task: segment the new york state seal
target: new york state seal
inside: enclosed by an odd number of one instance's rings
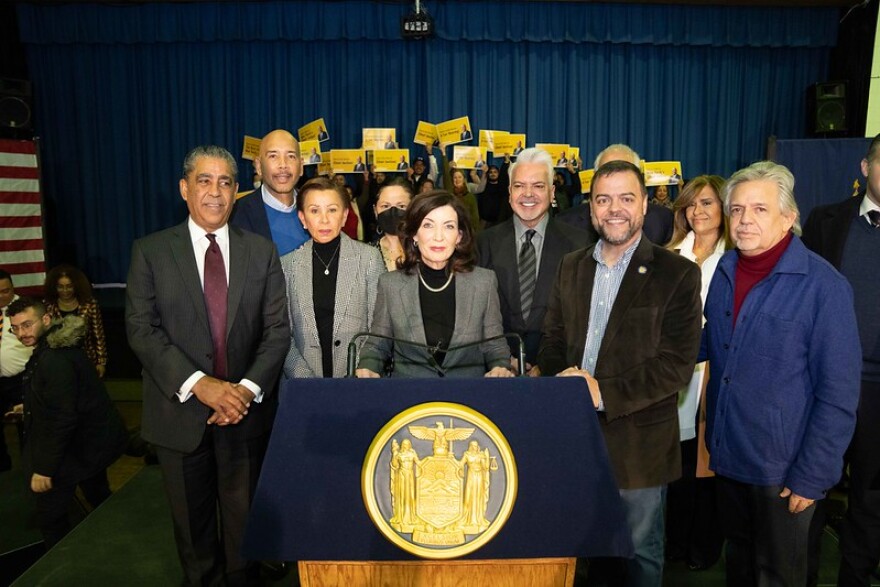
[[[362,491],[367,510],[373,522],[383,535],[405,551],[425,558],[448,559],[471,553],[486,544],[500,531],[512,511],[517,492],[517,474],[514,456],[503,434],[487,417],[464,405],[444,402],[433,402],[414,406],[394,416],[376,435],[367,453],[362,472]]]

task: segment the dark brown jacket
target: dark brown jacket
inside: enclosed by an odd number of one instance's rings
[[[681,471],[677,409],[677,391],[688,384],[692,375],[700,343],[701,327],[700,271],[697,265],[652,243],[643,236],[632,258],[620,287],[599,352],[596,371],[605,411],[598,414],[619,488],[632,489],[662,485],[679,478]],[[569,253],[563,258],[548,304],[538,362],[543,374],[553,375],[571,366],[580,366],[584,352],[596,263],[592,256],[594,246]]]

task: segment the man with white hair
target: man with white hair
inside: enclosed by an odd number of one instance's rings
[[[548,212],[555,188],[552,180],[554,171],[550,155],[542,150],[532,148],[522,150],[510,169],[509,200],[514,216],[482,232],[478,237],[479,264],[496,272],[505,332],[515,332],[523,336],[526,353],[526,370],[532,375],[540,374],[535,364],[548,297],[560,262],[563,256],[592,242],[588,233],[572,226],[555,222]]]
[[[794,178],[786,167],[764,160],[737,172],[726,183],[723,196],[736,249],[724,254],[713,277],[704,311],[706,319],[700,360],[709,359],[711,370],[707,394],[707,438],[712,468],[716,474],[722,526],[727,542],[726,568],[728,585],[805,585],[807,573],[807,541],[815,501],[822,499],[840,477],[845,451],[854,429],[862,357],[851,289],[845,278],[801,242],[797,206],[793,196]]]
[[[649,202],[644,218],[643,232],[652,243],[664,246],[671,240],[673,232],[673,215],[670,209]],[[611,161],[627,161],[640,168],[641,160],[639,154],[627,145],[618,143],[610,145],[601,151],[596,157],[594,163],[594,170],[598,170],[602,165]],[[597,240],[598,236],[593,228],[590,212],[590,205],[588,201],[557,214],[556,220],[570,224],[587,231],[593,235],[593,241]]]

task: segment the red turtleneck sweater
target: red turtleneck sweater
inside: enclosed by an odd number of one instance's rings
[[[755,256],[745,256],[739,253],[735,274],[733,319],[735,327],[740,308],[752,287],[768,275],[776,265],[792,239],[793,235],[790,231],[781,241],[766,251]]]

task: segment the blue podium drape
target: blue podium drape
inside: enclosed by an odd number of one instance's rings
[[[244,556],[256,560],[399,560],[416,558],[389,542],[371,522],[361,492],[361,474],[368,448],[381,429],[397,414],[421,403],[440,401],[463,404],[489,418],[504,435],[515,457],[518,481],[516,501],[508,521],[493,539],[466,559],[595,556],[632,556],[632,542],[595,411],[583,378],[458,379],[389,379],[373,380],[341,379],[297,379],[285,382],[280,391],[278,412],[252,505],[243,546]],[[417,449],[430,449],[430,441]]]
[[[244,134],[259,136],[276,127],[294,129],[320,116],[328,122],[332,148],[359,147],[361,127],[394,126],[408,147],[419,119],[436,122],[468,114],[474,127],[526,132],[529,142],[564,142],[580,147],[586,166],[599,149],[611,142],[627,142],[650,160],[682,160],[686,174],[727,173],[762,156],[767,136],[800,137],[804,128],[803,90],[826,75],[829,49],[836,43],[837,10],[832,8],[703,7],[559,2],[430,1],[438,36],[425,42],[399,39],[399,18],[411,9],[410,4],[351,0],[338,2],[247,2],[114,5],[18,5],[19,22],[35,92],[36,123],[42,142],[45,198],[58,227],[49,237],[50,256],[78,263],[98,282],[124,281],[132,239],[180,221],[185,212],[176,185],[184,152],[197,144],[218,143],[238,155]],[[249,188],[250,166],[242,160],[242,189]]]

